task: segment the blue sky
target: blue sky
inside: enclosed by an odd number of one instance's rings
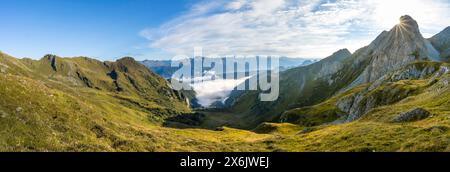
[[[190,0],[2,0],[0,7],[0,50],[18,57],[26,57],[39,58],[48,53],[52,53],[63,56],[91,56],[102,59],[114,59],[121,56],[130,55],[138,55],[144,52],[154,52],[158,54],[159,50],[152,50],[149,48],[145,50],[139,50],[139,46],[145,46],[149,42],[138,34],[143,28],[150,27],[156,27],[165,22],[180,15],[190,7],[196,1]]]
[[[311,57],[320,58],[325,57],[342,48],[348,48],[352,51],[369,43],[383,30],[388,30],[396,24],[401,15],[408,14],[417,20],[425,37],[429,37],[450,25],[450,0],[296,0],[2,0],[0,8],[0,50],[16,57],[29,57],[37,59],[48,53],[64,56],[87,56],[105,60],[112,60],[125,56],[132,56],[139,60],[148,59],[168,59],[175,55],[191,55],[195,47],[202,47],[205,55],[278,55],[294,57]]]

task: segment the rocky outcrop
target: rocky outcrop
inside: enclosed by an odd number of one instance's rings
[[[407,66],[404,70],[400,70],[396,72],[395,72],[390,76],[389,81],[393,82],[394,81],[406,80],[417,79],[422,79],[434,73],[440,69],[440,63],[436,63],[432,64],[428,63],[418,63],[411,65]]]
[[[421,108],[417,108],[417,109],[412,110],[408,112],[403,113],[393,119],[392,122],[397,123],[408,122],[412,122],[422,120],[427,118],[432,115],[431,114],[430,112],[426,110]]]
[[[391,72],[387,74],[371,84],[364,90],[339,99],[336,105],[339,109],[349,114],[345,122],[350,122],[359,119],[371,110],[377,107],[388,105],[398,102],[410,96],[417,94],[421,90],[422,86],[413,86],[406,82],[398,82],[404,80],[409,80],[428,79],[431,81],[448,73],[449,70],[447,66],[437,62],[425,62],[427,61],[410,64],[399,70]]]
[[[111,72],[107,74],[107,75],[111,77],[111,79],[116,80],[118,79],[118,72],[117,74],[116,70],[112,70]]]
[[[444,75],[444,76],[437,79],[432,79],[431,83],[432,82],[435,82],[429,89],[434,91],[439,94],[447,92],[450,90],[450,76],[448,75]]]
[[[57,71],[57,66],[56,59],[57,61],[57,56],[53,55],[49,55],[51,54],[47,55],[45,57],[43,57],[49,61],[51,66],[54,71]]]
[[[90,88],[93,88],[94,86],[94,85],[89,78],[82,73],[83,72],[77,71],[76,72],[76,73],[78,77],[78,79],[80,79],[84,84],[86,86]]]
[[[369,89],[372,90],[387,82],[396,82],[402,80],[412,80],[425,79],[431,77],[429,76],[435,77],[433,78],[439,77],[447,73],[448,73],[449,70],[447,66],[442,65],[442,63],[434,62],[416,62],[418,63],[413,63],[404,67],[401,69],[387,74],[372,83]]]
[[[388,105],[398,102],[408,97],[416,94],[417,89],[413,89],[409,88],[405,85],[393,83],[390,83],[381,88],[372,90],[368,89],[358,93],[345,97],[341,99],[337,102],[337,107],[344,112],[348,113],[348,116],[345,122],[350,122],[356,120],[360,118],[373,109],[381,106]]]

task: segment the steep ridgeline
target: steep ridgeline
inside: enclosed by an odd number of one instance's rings
[[[359,85],[369,83],[375,81],[387,73],[401,68],[406,65],[416,61],[425,60],[429,60],[440,61],[440,54],[428,40],[424,39],[419,30],[417,22],[409,16],[401,16],[400,23],[389,31],[384,31],[369,45],[358,50],[353,55],[347,50],[342,50],[319,62],[309,66],[292,69],[280,74],[280,95],[278,100],[273,102],[260,102],[258,98],[259,91],[235,91],[227,102],[230,107],[231,111],[247,122],[249,128],[253,127],[264,121],[279,121],[280,115],[285,111],[290,109],[314,105],[320,103],[338,93],[354,88]]]
[[[185,100],[182,94],[174,91],[169,87],[167,81],[149,70],[144,66],[133,59],[134,58],[127,57],[120,59],[115,62],[103,62],[85,57],[67,58],[63,58],[52,55],[47,55],[39,61],[28,59],[19,60],[32,73],[37,74],[51,81],[55,81],[73,87],[85,87],[101,91],[116,93],[123,96],[138,97],[148,101],[160,103],[164,107],[172,109],[172,101],[177,105],[178,103],[182,104]]]
[[[429,40],[437,50],[441,53],[440,57],[444,60],[448,62],[450,59],[450,27],[448,27],[443,31],[441,32],[429,39]]]

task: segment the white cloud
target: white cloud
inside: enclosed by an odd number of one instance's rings
[[[233,1],[229,3],[226,5],[226,9],[231,10],[239,10],[244,7],[247,3],[246,4],[246,0],[236,0],[234,1]]]
[[[408,14],[412,16],[418,21],[425,36],[429,36],[438,32],[450,24],[450,3],[446,0],[431,0],[427,1],[419,0],[299,0],[208,0],[195,5],[185,14],[157,28],[149,28],[142,31],[141,35],[149,39],[151,48],[161,49],[174,55],[178,54],[192,55],[194,47],[202,46],[205,55],[211,54],[226,55],[234,54],[245,55],[282,55],[294,57],[324,57],[341,48],[348,48],[354,50],[369,43],[383,30],[388,30],[396,24],[401,15]]]
[[[244,82],[248,77],[247,78],[235,79],[227,80],[223,79],[219,79],[210,81],[206,81],[197,83],[191,85],[196,93],[196,98],[198,99],[198,103],[204,107],[208,107],[214,103],[218,101],[224,101],[236,87],[238,85]]]

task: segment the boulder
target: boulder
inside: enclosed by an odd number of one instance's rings
[[[393,119],[392,122],[398,123],[405,122],[412,122],[422,120],[427,118],[432,115],[431,114],[430,112],[426,110],[421,108],[418,108],[408,112],[402,113],[398,116]]]

